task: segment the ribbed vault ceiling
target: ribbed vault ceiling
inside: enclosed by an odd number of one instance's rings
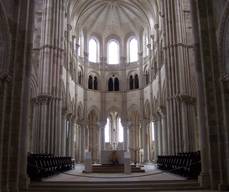
[[[70,19],[72,23],[75,30],[84,28],[85,29],[92,33],[102,34],[106,36],[113,34],[120,35],[122,36],[132,32],[137,33],[144,29],[148,29],[153,26],[157,18],[158,6],[157,0],[72,0],[70,3]]]

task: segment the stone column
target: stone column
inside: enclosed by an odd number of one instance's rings
[[[225,134],[222,129],[223,125],[222,116],[222,97],[220,89],[220,75],[218,58],[216,33],[215,26],[211,25],[215,21],[213,10],[213,5],[212,1],[203,0],[201,1],[192,1],[192,12],[193,22],[195,22],[193,31],[195,35],[196,66],[198,85],[198,102],[199,106],[198,111],[199,115],[202,120],[199,120],[200,128],[200,135],[202,166],[203,164],[200,180],[202,186],[211,186],[212,189],[221,189],[227,185],[225,181],[225,168],[224,164],[226,164],[225,157],[225,151],[223,143],[223,135]]]
[[[42,130],[41,134],[39,139],[42,140],[42,145],[39,152],[42,153],[52,153],[58,155],[61,153],[59,145],[58,145],[61,132],[61,108],[62,108],[60,84],[61,66],[63,64],[64,58],[64,4],[63,0],[59,0],[55,1],[44,1],[44,7],[42,15],[42,25],[41,48],[40,52],[39,77],[39,94],[38,98],[45,99],[40,109],[39,125],[40,125],[39,129]]]
[[[99,161],[102,162],[102,151],[106,150],[105,149],[105,129],[106,121],[102,121],[97,123],[99,130],[100,134],[99,149],[100,157]]]
[[[127,121],[128,122],[123,122],[122,120],[122,124],[124,128],[124,149],[125,151],[129,151],[129,129],[131,125],[131,122]]]
[[[80,134],[81,132],[80,141],[80,158],[79,159],[81,163],[84,162],[85,148],[85,130],[84,123],[81,122],[79,123],[80,127]]]
[[[70,135],[70,155],[73,159],[75,155],[75,147],[73,146],[75,146],[74,142],[75,128],[75,124],[74,119],[71,119]]]
[[[31,141],[32,143],[32,147],[31,152],[36,153],[38,153],[39,149],[37,148],[39,148],[39,144],[37,140],[37,138],[40,138],[39,134],[38,125],[37,118],[39,115],[39,105],[36,98],[35,99],[31,99],[33,100],[31,101],[33,106],[32,119],[33,117],[32,122],[32,137]]]
[[[148,133],[149,135],[148,131],[149,121],[148,123],[145,119],[143,122],[142,120],[142,126],[143,136],[142,140],[143,138],[142,143],[143,141],[144,158],[144,162],[149,162],[149,137]]]
[[[185,57],[187,46],[186,37],[184,37],[184,30],[183,9],[182,11],[183,6],[182,2],[177,0],[173,1],[163,0],[162,2],[164,22],[165,38],[165,45],[164,49],[166,62],[165,68],[166,74],[167,100],[166,106],[167,112],[168,134],[168,139],[169,144],[168,153],[173,154],[179,152],[187,151],[187,147],[184,143],[187,134],[183,132],[188,128],[187,123],[190,119],[186,118],[189,114],[188,113],[187,106],[180,102],[179,95],[187,95],[187,90],[191,80],[190,77],[189,65]]]
[[[160,44],[159,39],[160,35],[159,28],[159,24],[155,24],[154,27],[154,28],[156,32],[156,39],[155,46],[157,50],[156,60],[157,62],[158,63],[154,64],[154,68],[155,74],[154,73],[155,77],[157,73],[160,69],[161,64],[159,59],[160,57]]]
[[[207,128],[205,122],[205,111],[204,107],[205,103],[203,95],[204,95],[204,90],[202,73],[201,64],[200,45],[199,26],[198,28],[197,4],[196,0],[191,0],[191,9],[193,26],[194,40],[195,61],[195,65],[197,77],[198,91],[197,89],[198,95],[197,99],[198,115],[198,125],[200,129],[200,133],[201,161],[201,173],[199,177],[200,184],[204,187],[208,187],[210,183],[209,172],[208,155],[209,148],[208,143],[207,132]]]
[[[2,38],[0,48],[3,44],[2,41],[9,40],[9,44],[3,47],[3,52],[0,50],[0,141],[0,191],[11,192],[26,191],[28,186],[27,171],[27,160],[28,118],[30,83],[31,62],[32,38],[33,3],[33,2],[27,0],[19,1],[12,5],[8,13],[4,15],[1,8],[0,14],[1,32]],[[6,16],[12,13],[17,13],[10,19]],[[5,51],[7,55],[4,54]]]
[[[162,117],[158,116],[158,119],[156,123],[157,125],[157,130],[158,144],[158,155],[162,155],[162,147],[163,149],[162,140],[162,127],[161,118]]]
[[[7,174],[7,170],[8,170],[6,165],[8,164],[8,153],[7,155],[9,144],[8,145],[9,140],[8,137],[9,130],[9,126],[10,118],[8,114],[9,114],[10,109],[12,85],[12,78],[9,73],[1,73],[0,71],[0,107],[0,134],[0,189],[4,189],[8,187],[7,184],[7,180],[6,178]]]
[[[160,106],[158,110],[159,113],[161,118],[161,125],[162,139],[161,137],[162,141],[162,145],[161,154],[163,155],[167,155],[168,153],[167,148],[168,150],[168,137],[167,130],[166,115],[166,111],[165,107],[161,106]]]
[[[67,119],[65,112],[62,111],[61,120],[61,155],[64,156],[66,155],[66,117]]]
[[[157,161],[157,158],[159,154],[159,152],[158,147],[159,149],[158,144],[158,128],[156,119],[153,119],[154,127],[155,141],[155,161]]]

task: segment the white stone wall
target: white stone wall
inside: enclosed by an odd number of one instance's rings
[[[101,93],[97,91],[89,90],[87,92],[87,97],[88,95],[87,102],[88,100],[87,105],[88,113],[93,109],[95,109],[95,107],[98,111],[99,113],[101,110]]]
[[[105,106],[106,104],[106,112],[115,111],[119,112],[120,114],[122,111],[122,93],[120,92],[107,92],[106,95]]]
[[[130,110],[133,105],[139,109],[140,107],[140,90],[132,90],[134,91],[129,91],[127,94],[127,108],[129,113],[129,108]]]
[[[78,93],[77,102],[80,103],[84,104],[84,90],[81,86],[77,86],[77,90],[78,88],[77,93]]]

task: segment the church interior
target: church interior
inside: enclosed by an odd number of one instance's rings
[[[205,190],[224,191],[229,190],[229,0],[79,0],[0,0],[0,192],[29,192],[120,191]],[[156,175],[154,180],[149,179],[145,181],[143,176]],[[68,177],[63,181],[53,182],[49,180]],[[171,177],[170,181],[165,179]]]

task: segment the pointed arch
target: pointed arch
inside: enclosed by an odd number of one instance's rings
[[[94,90],[98,90],[98,79],[95,75],[94,80]]]
[[[138,74],[135,74],[134,81],[135,89],[139,89],[139,79]]]
[[[92,89],[93,87],[93,79],[91,75],[89,75],[88,82],[88,89]]]
[[[109,78],[108,83],[108,91],[113,91],[114,90],[114,86],[113,79],[111,78]]]
[[[119,79],[116,77],[115,76],[114,83],[114,89],[115,91],[119,91]]]
[[[133,76],[131,75],[130,74],[129,83],[129,89],[132,90],[133,90],[134,84]]]

